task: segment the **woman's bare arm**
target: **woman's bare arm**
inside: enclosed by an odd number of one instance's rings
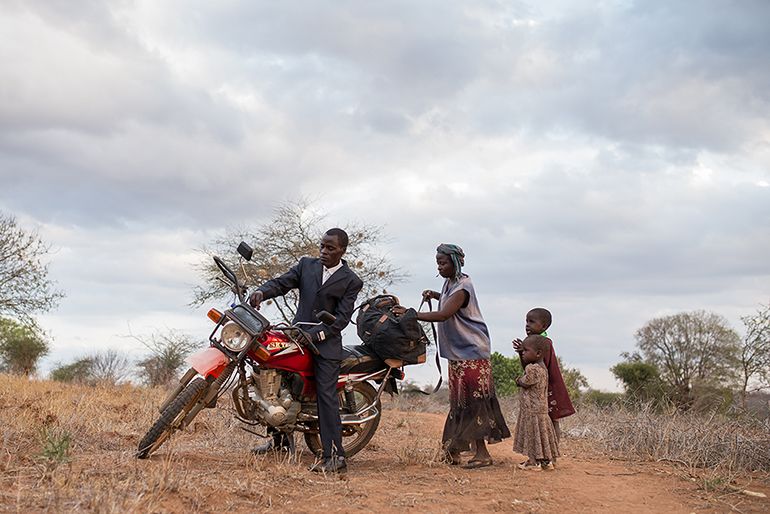
[[[446,302],[444,302],[440,310],[431,312],[419,312],[417,315],[417,319],[421,321],[436,322],[445,321],[454,315],[463,305],[467,300],[469,296],[468,292],[464,290],[460,290],[450,295]]]

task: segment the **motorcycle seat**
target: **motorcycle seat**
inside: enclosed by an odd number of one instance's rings
[[[340,364],[340,373],[369,373],[381,370],[387,368],[387,365],[370,349],[364,345],[359,345],[355,346],[343,346],[343,358]]]

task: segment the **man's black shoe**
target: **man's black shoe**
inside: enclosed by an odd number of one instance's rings
[[[347,465],[344,457],[333,457],[331,458],[327,458],[321,462],[317,463],[310,467],[310,471],[321,473],[345,473],[347,470]]]
[[[255,455],[263,455],[275,452],[290,452],[291,450],[289,445],[276,445],[272,438],[263,443],[256,446],[250,452]]]

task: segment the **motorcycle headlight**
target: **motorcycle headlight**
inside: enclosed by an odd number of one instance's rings
[[[222,327],[221,338],[222,344],[231,351],[238,352],[242,351],[247,345],[250,339],[250,335],[245,331],[235,322],[229,322]]]

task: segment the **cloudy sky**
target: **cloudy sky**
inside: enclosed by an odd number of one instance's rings
[[[138,356],[143,349],[125,336],[172,328],[204,337],[210,328],[203,308],[190,308],[199,248],[231,226],[267,221],[278,202],[301,196],[311,196],[333,226],[354,222],[382,225],[391,239],[381,249],[411,277],[393,289],[407,303],[417,303],[422,288],[439,288],[433,253],[439,241],[462,245],[497,351],[511,355],[510,340],[523,334],[523,318],[529,307],[546,306],[554,313],[553,336],[558,354],[587,375],[592,386],[610,390],[617,386],[607,369],[634,345],[633,333],[652,317],[701,308],[722,314],[741,332],[740,317],[770,300],[770,4],[766,1],[476,1],[312,2],[156,0],[80,1],[0,0],[0,208],[56,247],[49,271],[67,296],[58,309],[39,318],[54,340],[43,369],[99,348],[119,348]],[[436,373],[428,364],[410,375],[429,381]]]

